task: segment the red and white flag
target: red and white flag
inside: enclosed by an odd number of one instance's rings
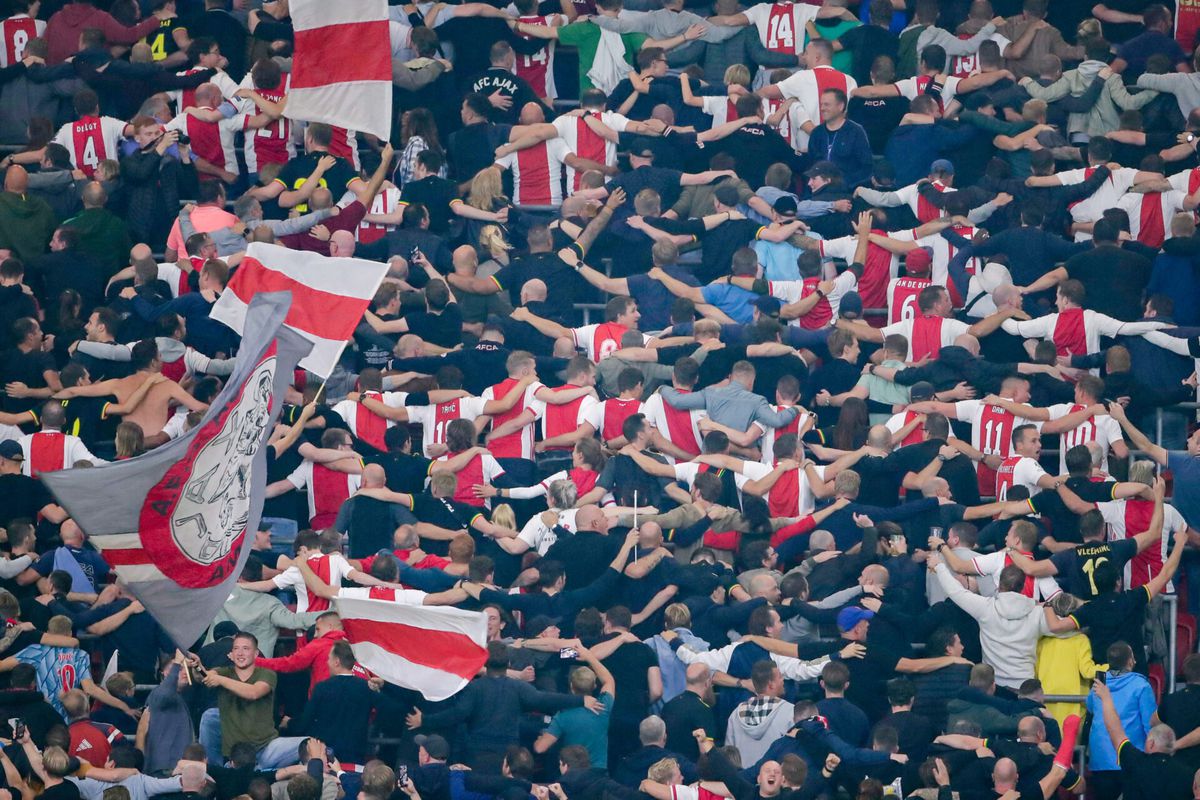
[[[361,665],[390,683],[421,692],[426,699],[439,701],[456,694],[476,675],[486,662],[486,618],[485,614],[446,607],[405,605],[388,601],[339,597],[336,601],[337,609],[355,657]]]
[[[311,352],[299,365],[324,378],[331,374],[347,341],[351,338],[388,269],[387,264],[355,258],[333,258],[264,243],[251,243],[239,267],[209,314],[242,335],[246,311],[252,298],[259,293],[289,290],[294,298],[284,323],[315,343]]]
[[[289,93],[285,113],[289,118],[323,123],[373,134],[384,140],[390,138],[392,111],[392,77],[391,48],[387,0],[292,0],[289,9],[294,31],[294,52]]]

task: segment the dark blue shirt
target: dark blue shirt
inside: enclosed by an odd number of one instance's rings
[[[651,279],[644,275],[631,275],[626,280],[630,296],[636,301],[641,315],[640,325],[644,330],[653,331],[665,329],[670,325],[669,311],[674,299],[670,292],[659,282]],[[668,275],[692,287],[699,287],[700,283],[686,266],[670,265],[663,268]]]
[[[874,164],[874,158],[866,131],[859,123],[847,119],[837,131],[831,131],[824,125],[818,126],[811,132],[808,149],[809,159],[813,161],[824,160],[832,161],[842,170],[845,183],[851,187],[868,184]]]

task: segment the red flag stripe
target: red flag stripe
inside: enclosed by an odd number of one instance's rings
[[[375,620],[343,617],[343,627],[351,643],[369,642],[410,662],[456,675],[464,679],[469,679],[475,675],[486,660],[486,651],[465,634],[427,629],[399,623],[390,623]]]
[[[105,561],[111,566],[143,565],[152,563],[152,560],[147,552],[141,548],[118,548],[114,549],[102,549],[101,553]]]
[[[376,81],[392,81],[389,22],[385,20],[324,26],[307,30],[295,30],[294,35],[294,50],[297,57],[293,60],[292,89],[301,89],[347,82]]]
[[[350,338],[368,305],[369,300],[330,293],[314,288],[278,271],[271,269],[254,258],[245,258],[228,286],[240,300],[248,305],[256,293],[279,291],[292,291],[293,302],[285,320],[287,324],[304,332],[326,339],[342,341]]]

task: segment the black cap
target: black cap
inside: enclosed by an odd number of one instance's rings
[[[843,177],[842,172],[840,168],[831,161],[823,160],[817,162],[805,172],[805,177],[811,178],[816,177],[823,177],[831,180]]]
[[[630,155],[646,158],[653,158],[655,154],[654,150],[649,145],[643,144],[641,145],[635,145],[630,151]]]
[[[930,382],[924,381],[920,381],[910,386],[910,401],[914,402],[933,399],[934,395],[934,387]]]
[[[446,739],[440,735],[434,734],[432,735],[418,735],[414,737],[414,742],[418,747],[423,747],[431,758],[442,760],[449,758],[450,754],[450,748]]]
[[[839,317],[846,319],[857,319],[861,318],[863,311],[863,302],[858,292],[852,291],[844,294],[840,299],[838,311]]]
[[[797,214],[798,208],[796,198],[790,194],[783,194],[774,203],[772,207],[775,212],[782,215],[793,216]]]
[[[0,442],[0,458],[4,458],[10,460],[23,460],[24,456],[22,447],[17,441],[9,439]]]

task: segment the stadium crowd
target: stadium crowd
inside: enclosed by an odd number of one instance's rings
[[[1200,439],[1195,410],[1200,334],[1200,49],[1177,32],[1174,8],[1140,0],[860,0],[740,4],[735,0],[530,0],[389,5],[395,123],[392,141],[286,116],[295,37],[285,0],[3,0],[0,27],[0,520],[0,799],[471,800],[808,800],[818,798],[1200,798]],[[300,373],[267,448],[266,510],[247,565],[205,638],[179,650],[39,479],[42,474],[136,457],[191,430],[235,367],[237,336],[208,315],[252,243],[387,262],[390,270],[329,380]],[[466,609],[487,615],[486,665],[454,697],[435,703],[362,669],[337,611],[337,598]],[[430,671],[457,658],[430,632],[412,637]]]

